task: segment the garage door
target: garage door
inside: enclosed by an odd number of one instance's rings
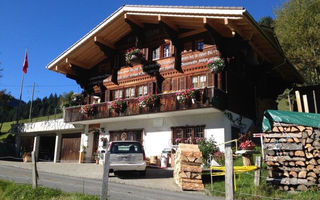
[[[61,162],[78,162],[79,160],[80,142],[81,138],[81,134],[66,134],[62,136],[61,151],[61,158],[60,156]]]

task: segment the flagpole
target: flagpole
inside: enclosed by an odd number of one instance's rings
[[[29,117],[29,121],[32,122],[32,108],[34,96],[35,85],[35,81],[33,84],[32,97],[32,99],[30,104]]]
[[[20,92],[19,102],[18,106],[17,115],[16,123],[19,123],[20,114],[20,110],[22,98],[23,87],[24,79],[24,74],[26,73],[22,72],[22,78]]]

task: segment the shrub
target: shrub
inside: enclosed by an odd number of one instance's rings
[[[208,161],[210,157],[210,155],[213,155],[214,153],[219,151],[219,150],[215,141],[213,138],[208,138],[210,139],[205,139],[201,140],[199,144],[198,143],[199,148],[202,153],[203,163],[207,168],[208,166]]]

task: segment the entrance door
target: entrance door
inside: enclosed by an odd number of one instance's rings
[[[65,134],[62,136],[61,151],[61,162],[78,162],[79,160],[80,142],[81,138],[81,134]]]
[[[138,142],[142,143],[142,130],[121,130],[119,131],[110,131],[110,141],[140,141]]]
[[[53,161],[54,157],[55,141],[55,136],[42,136],[40,137],[39,152],[39,161]]]

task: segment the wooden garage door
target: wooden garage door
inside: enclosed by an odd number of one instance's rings
[[[78,162],[79,160],[80,142],[81,138],[81,134],[66,134],[62,136],[61,151],[61,162]]]

